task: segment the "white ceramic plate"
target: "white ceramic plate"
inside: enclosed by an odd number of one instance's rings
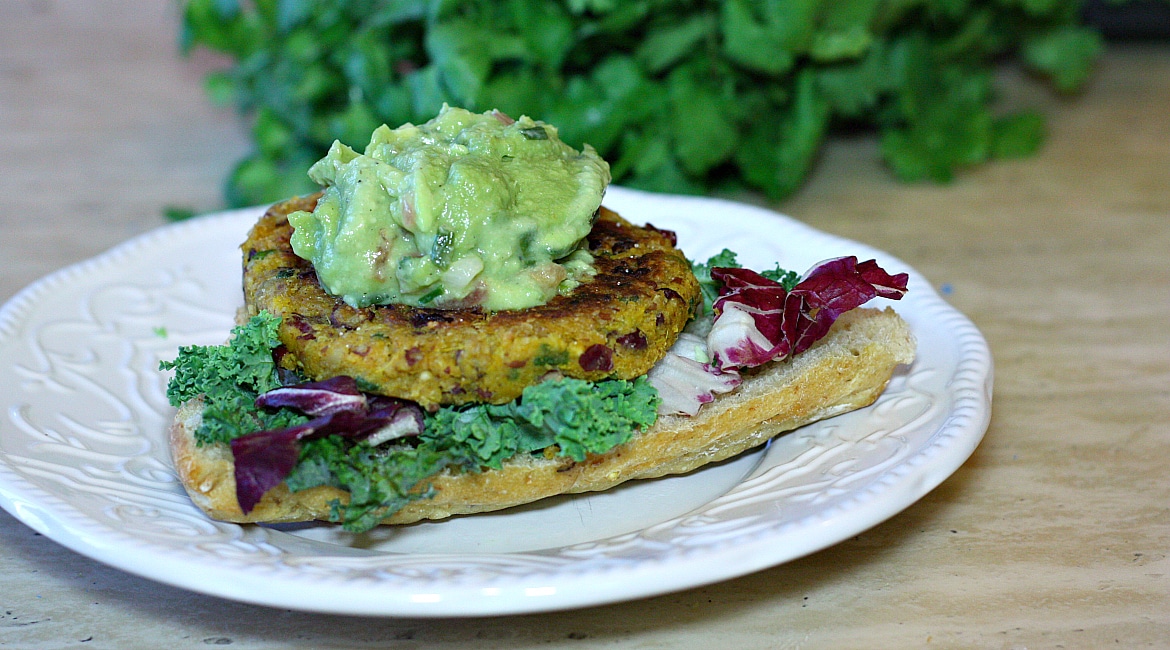
[[[174,358],[178,345],[222,343],[241,299],[238,245],[260,210],[232,211],[162,228],[36,282],[0,308],[0,505],[35,530],[85,556],[160,582],[240,601],[319,612],[415,616],[479,615],[543,611],[622,601],[724,580],[797,558],[847,539],[905,509],[954,472],[978,445],[990,417],[992,363],[985,340],[971,323],[939,298],[924,278],[894,258],[862,245],[822,233],[771,211],[719,200],[645,194],[613,187],[605,203],[632,220],[677,230],[682,249],[697,260],[731,247],[748,267],[805,269],[821,259],[849,254],[876,258],[888,271],[911,273],[910,293],[895,305],[918,337],[918,361],[898,373],[876,405],[786,434],[765,448],[684,476],[634,482],[605,493],[558,498],[508,511],[349,535],[328,524],[267,527],[212,522],[191,504],[173,473],[164,435],[173,411],[166,402],[159,361]]]

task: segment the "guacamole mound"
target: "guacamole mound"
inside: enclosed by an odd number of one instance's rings
[[[394,303],[420,307],[455,308],[479,306],[494,311],[537,306],[587,280],[592,272],[591,257],[582,242],[591,229],[610,177],[608,166],[588,144],[580,153],[560,140],[555,127],[524,117],[514,120],[496,110],[478,114],[445,105],[437,117],[421,125],[406,124],[394,130],[384,125],[374,131],[363,155],[337,141],[309,171],[310,178],[326,188],[313,211],[297,211],[287,217],[294,230],[291,243],[296,254],[312,263],[323,289],[354,307]]]

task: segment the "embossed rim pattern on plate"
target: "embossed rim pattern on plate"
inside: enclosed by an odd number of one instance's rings
[[[632,220],[677,229],[682,247],[698,259],[731,246],[750,267],[779,262],[800,270],[823,258],[847,254],[877,258],[887,269],[911,272],[911,293],[897,306],[919,339],[919,358],[874,406],[784,435],[760,454],[757,468],[722,495],[685,514],[622,533],[529,551],[469,553],[370,552],[308,541],[283,531],[209,521],[191,504],[175,480],[162,442],[169,415],[156,365],[180,344],[218,342],[231,324],[238,287],[238,243],[259,210],[238,210],[163,227],[34,283],[0,308],[0,386],[6,399],[5,417],[0,420],[0,505],[29,526],[73,550],[123,570],[191,590],[263,605],[333,613],[424,616],[485,615],[556,610],[651,596],[736,577],[797,558],[849,538],[906,508],[951,475],[976,449],[990,418],[992,362],[985,340],[971,322],[943,301],[917,272],[883,252],[816,230],[767,209],[715,199],[656,195],[612,187],[605,203]],[[164,338],[160,321],[175,332]],[[703,480],[701,471],[683,480]]]

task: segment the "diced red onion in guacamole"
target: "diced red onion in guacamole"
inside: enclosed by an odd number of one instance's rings
[[[854,256],[827,260],[813,267],[790,292],[782,285],[748,269],[734,268],[713,268],[710,274],[723,285],[713,307],[715,319],[706,341],[715,366],[722,369],[756,366],[802,352],[826,334],[840,315],[877,297],[900,299],[907,290],[908,274],[889,275],[873,259],[859,264]]]

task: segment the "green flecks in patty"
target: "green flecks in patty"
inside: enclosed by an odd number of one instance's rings
[[[533,359],[533,364],[539,366],[558,366],[566,364],[569,359],[568,351],[561,349],[555,349],[546,344],[541,343],[537,356]]]

